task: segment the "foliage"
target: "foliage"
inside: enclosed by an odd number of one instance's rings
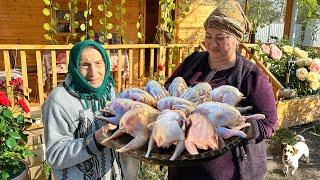
[[[141,162],[139,168],[137,176],[135,179],[138,180],[146,180],[144,179],[153,180],[162,180],[166,179],[166,175],[168,168],[163,166],[148,164],[150,163]]]
[[[57,3],[52,3],[52,1],[48,0],[43,0],[43,2],[46,6],[47,7],[43,8],[43,12],[42,10],[43,15],[48,16],[50,16],[50,21],[43,24],[43,28],[46,32],[44,35],[44,39],[48,41],[52,44],[58,44],[58,42],[55,38],[54,35],[58,34],[57,33],[56,28],[57,22],[55,17],[53,17],[53,11],[59,10],[60,9],[60,5]]]
[[[283,7],[284,3],[283,0],[275,0],[277,1],[271,0],[262,1],[260,0],[247,1],[246,14],[252,25],[252,32],[256,32],[258,27],[263,27],[269,23],[271,23],[271,22],[282,18]]]
[[[124,5],[125,5],[126,0],[120,0],[120,3],[117,5],[116,6],[117,11],[115,15],[115,17],[117,20],[118,24],[116,25],[117,37],[120,41],[121,43],[126,44],[125,33],[124,28],[127,24],[127,23],[124,19],[124,14],[126,14],[127,10]]]
[[[50,176],[52,171],[51,166],[45,161],[43,164],[44,173],[47,180],[48,179],[49,179]]]
[[[159,0],[159,4],[161,9],[160,18],[160,22],[158,26],[156,27],[157,29],[156,39],[160,45],[164,45],[172,42],[175,38],[175,32],[176,20],[174,20],[173,13],[177,9],[181,10],[178,12],[177,17],[179,16],[181,18],[185,18],[186,14],[186,13],[190,11],[190,6],[193,2],[193,0],[181,0],[177,4],[175,0]]]
[[[33,153],[28,149],[27,140],[27,135],[23,133],[25,125],[25,118],[23,114],[25,111],[26,113],[30,112],[29,108],[25,102],[24,97],[22,93],[22,78],[18,78],[10,81],[10,86],[6,87],[3,82],[0,82],[0,147],[0,179],[11,179],[19,174],[24,171],[25,167],[22,161],[24,159],[27,157],[33,156]]]
[[[320,10],[317,3],[317,0],[298,0],[298,10],[297,23],[302,23],[307,21],[311,19],[320,19]]]
[[[279,81],[285,88],[290,89],[295,91],[298,97],[309,95],[320,95],[320,54],[316,54],[316,52],[307,49],[303,50],[302,47],[294,47],[289,46],[287,40],[279,40],[272,44],[263,44],[259,43],[259,46],[255,48],[256,53],[260,56],[265,64],[271,72]],[[281,50],[277,48],[281,46]]]
[[[294,138],[294,134],[291,130],[286,128],[281,128],[283,129],[279,129],[275,132],[270,141],[268,141],[272,146],[273,144],[273,151],[275,152],[281,152],[281,144],[283,143],[292,144],[296,143],[296,140]],[[276,153],[278,154],[280,153]]]
[[[102,26],[103,24],[103,29],[101,31],[102,35],[99,37],[99,41],[102,43],[103,43],[107,40],[112,39],[112,35],[111,30],[112,30],[114,25],[109,21],[109,17],[110,19],[113,15],[113,13],[107,8],[111,7],[112,0],[104,0],[103,3],[104,4],[98,4],[98,10],[104,13],[104,17],[99,19],[99,22]]]

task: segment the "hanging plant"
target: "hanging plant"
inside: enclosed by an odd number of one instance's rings
[[[118,23],[117,27],[116,25],[117,36],[121,43],[125,44],[126,42],[125,37],[125,33],[124,28],[126,25],[127,24],[123,17],[126,12],[127,9],[124,6],[125,2],[126,2],[125,0],[121,0],[119,4],[116,7],[117,11],[115,15],[116,20],[117,18]]]
[[[175,31],[175,27],[177,23],[177,20],[176,20],[172,17],[173,11],[179,10],[177,16],[177,17],[181,18],[185,18],[187,13],[190,12],[190,7],[194,1],[192,0],[183,0],[179,1],[171,0],[159,0],[159,4],[161,8],[160,23],[157,27],[157,31],[156,38],[159,42],[159,43],[164,45],[165,44],[170,43],[175,40],[174,39],[175,35],[174,33]]]
[[[76,39],[78,35],[75,31],[79,26],[79,22],[77,21],[76,21],[75,17],[76,17],[79,11],[77,5],[78,1],[76,0],[70,0],[70,2],[68,2],[68,5],[69,13],[67,13],[64,15],[64,19],[67,21],[69,21],[69,32],[66,38],[66,40],[65,44],[69,44],[70,39],[72,38],[74,40]]]
[[[95,34],[93,30],[89,30],[89,29],[92,25],[92,21],[91,16],[92,15],[91,0],[86,0],[86,10],[84,11],[85,23],[84,23],[80,25],[80,29],[83,31],[85,31],[85,35],[81,36],[80,40],[82,41],[85,40],[90,39],[94,39],[94,36]]]
[[[138,39],[141,40],[145,38],[142,32],[141,33],[142,28],[141,30],[141,25],[143,21],[143,17],[142,13],[144,12],[140,12],[142,11],[141,9],[143,8],[140,8],[139,11],[140,11],[139,13],[138,21],[136,22],[137,36]],[[139,3],[139,7],[143,7],[142,4],[143,4],[143,0],[140,0]]]
[[[176,7],[175,4],[174,0],[159,0],[159,4],[161,9],[160,18],[160,23],[157,27],[157,35],[156,33],[157,38],[159,41],[159,43],[163,45],[171,42],[174,38],[174,32],[175,22],[172,17],[172,11],[174,11]]]
[[[112,39],[112,33],[110,32],[113,28],[113,24],[108,21],[110,20],[107,20],[113,16],[112,12],[107,9],[111,6],[111,0],[104,0],[104,3],[98,5],[98,10],[102,12],[104,12],[104,17],[99,19],[99,23],[104,26],[103,27],[101,31],[103,33],[99,36],[99,40],[102,44],[103,43],[108,39]]]
[[[181,18],[185,18],[186,17],[186,13],[190,12],[190,7],[193,2],[193,0],[182,0],[178,2],[177,5],[179,11],[177,12],[179,12],[178,16]]]
[[[43,0],[43,2],[46,6],[42,11],[43,15],[50,18],[49,22],[45,22],[43,25],[43,28],[46,32],[43,37],[44,37],[45,40],[50,42],[52,44],[58,44],[58,42],[54,37],[57,33],[55,29],[56,25],[56,21],[54,17],[53,16],[53,11],[58,10],[60,9],[60,5],[57,3],[52,4],[52,0]]]

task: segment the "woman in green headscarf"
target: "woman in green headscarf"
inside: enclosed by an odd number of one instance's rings
[[[110,62],[105,50],[100,44],[90,40],[76,43],[71,49],[68,67],[68,74],[64,82],[57,86],[50,94],[46,100],[42,108],[42,115],[44,122],[44,126],[46,149],[46,159],[53,169],[53,174],[55,179],[122,179],[129,173],[124,173],[124,164],[120,156],[111,149],[106,147],[108,145],[101,142],[107,138],[107,133],[109,129],[109,125],[94,118],[99,113],[99,109],[104,108],[107,101],[114,99],[115,97],[112,80],[110,76]],[[135,177],[135,169],[129,176]]]

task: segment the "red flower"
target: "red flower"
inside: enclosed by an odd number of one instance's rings
[[[23,81],[22,78],[18,77],[19,78],[14,79],[9,82],[11,85],[18,86],[22,86],[23,85]]]
[[[14,86],[14,91],[21,92],[23,92],[23,79],[19,77],[15,79],[14,79],[9,82],[10,84],[10,85]]]
[[[30,111],[29,107],[27,105],[23,99],[19,99],[18,102],[22,109],[27,113],[31,112]]]
[[[162,71],[164,68],[160,63],[157,67],[158,71]]]
[[[11,104],[10,100],[9,99],[5,93],[0,91],[0,105],[6,106],[10,106]]]

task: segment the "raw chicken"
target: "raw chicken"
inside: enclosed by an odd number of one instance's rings
[[[213,151],[219,148],[218,134],[215,125],[207,119],[207,117],[201,114],[197,113],[194,114],[191,114],[188,118],[190,121],[190,126],[187,132],[186,137],[185,143],[186,149],[190,154],[194,155],[199,153],[197,149],[197,148],[206,150],[210,147]]]
[[[185,147],[184,142],[185,144],[185,135],[186,121],[186,117],[184,113],[178,110],[171,110],[165,109],[167,110],[162,111],[160,115],[158,117],[156,121],[148,125],[148,129],[152,131],[149,141],[148,148],[148,150],[145,157],[149,157],[154,144],[155,142],[158,148],[159,147],[167,148],[172,144],[176,144],[175,152],[174,153],[170,159],[172,161],[174,160],[184,151]]]
[[[216,102],[219,102],[228,104],[232,106],[236,106],[242,99],[243,98],[243,94],[236,88],[232,86],[228,85],[224,85],[213,89],[211,94],[212,96],[212,100]]]
[[[205,116],[212,122],[217,126],[218,130],[221,134],[224,139],[231,137],[235,135],[242,137],[246,137],[245,133],[239,130],[243,128],[250,126],[250,123],[245,123],[245,121],[251,119],[251,120],[258,119],[265,119],[265,115],[261,114],[256,114],[249,116],[242,116],[238,110],[228,104],[216,102],[208,102],[200,105],[195,108],[194,113],[198,113],[203,115]],[[226,129],[229,128],[231,129]]]
[[[108,138],[105,142],[107,142],[110,140],[116,139],[120,137],[126,133],[129,134],[134,137],[128,144],[121,148],[116,150],[118,152],[126,152],[131,150],[135,150],[141,148],[147,141],[150,135],[148,130],[147,127],[148,124],[155,121],[160,113],[161,112],[153,108],[147,109],[146,109],[142,107],[137,107],[139,108],[135,108],[128,111],[121,117],[120,121],[119,128],[113,135]]]
[[[177,97],[169,96],[171,97],[166,97],[157,102],[157,108],[161,111],[165,109],[169,109],[173,110],[175,109],[183,111],[188,115],[195,109],[196,105],[196,104],[187,100]]]
[[[169,87],[168,90],[171,96],[179,97],[188,89],[187,85],[185,81],[182,77],[178,77],[174,78]]]
[[[205,115],[211,121],[219,127],[226,127],[233,128],[241,125],[245,123],[246,119],[252,118],[257,119],[263,119],[266,117],[262,114],[258,114],[250,116],[242,116],[238,110],[228,104],[216,102],[208,102],[198,105],[194,111],[194,113],[199,113]]]
[[[252,108],[252,106],[242,107],[236,107],[236,105],[242,100],[246,98],[242,96],[244,95],[236,88],[232,86],[228,85],[223,85],[212,90],[211,94],[212,96],[212,100],[216,102],[219,102],[228,104],[234,107],[241,112],[242,112],[253,109]]]
[[[212,99],[211,95],[212,89],[209,83],[198,83],[198,84],[191,88],[190,88],[183,93],[180,97],[195,103],[198,104],[200,104],[206,102],[213,100]]]
[[[153,107],[147,104],[136,101],[130,100],[132,99],[119,98],[108,102],[107,105],[106,109],[102,109],[101,111],[105,113],[105,116],[96,116],[97,119],[105,120],[111,123],[112,124],[119,125],[120,118],[121,118],[123,114],[131,109],[139,107],[143,107],[146,109],[154,109]]]
[[[169,92],[163,87],[165,86],[160,85],[159,82],[158,82],[154,80],[150,80],[147,84],[145,89],[146,89],[147,93],[148,91],[158,102],[161,99],[165,97],[170,96]]]
[[[125,98],[130,99],[136,101],[143,102],[143,103],[151,105],[151,106],[155,107],[157,102],[156,101],[149,93],[141,89],[137,88],[128,88],[120,93],[119,96],[121,98]]]

